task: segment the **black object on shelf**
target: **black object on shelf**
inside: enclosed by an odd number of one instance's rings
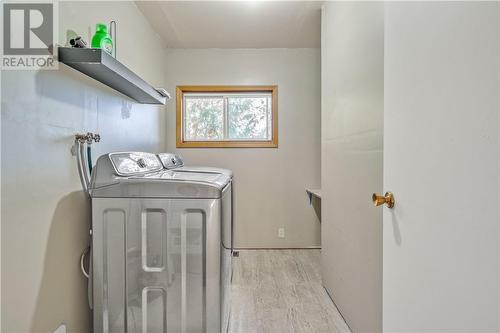
[[[114,58],[105,51],[101,49],[89,48],[81,48],[59,47],[58,52],[58,57],[59,61],[106,85],[119,92],[143,104],[165,104],[168,99],[161,94],[154,88],[120,62]]]
[[[87,48],[87,44],[81,37],[81,35],[69,40],[70,45],[74,48]]]

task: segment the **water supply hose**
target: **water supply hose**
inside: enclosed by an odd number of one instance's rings
[[[90,178],[92,174],[92,167],[93,169],[92,163],[91,146],[90,144],[87,144],[87,158],[89,174]]]
[[[87,192],[88,194],[88,186],[90,182],[90,179],[87,167],[85,161],[86,161],[85,144],[84,142],[79,142],[79,148],[80,146],[79,153],[80,153],[79,157],[81,168],[82,168],[86,186]]]
[[[80,268],[83,275],[88,279],[90,274],[86,271],[85,266],[85,257],[88,255],[90,255],[91,249],[89,245],[82,253],[80,259]],[[89,265],[90,267],[90,264]]]
[[[77,139],[75,139],[76,158],[77,160],[77,167],[81,183],[84,193],[88,193],[88,183],[87,183],[84,175],[84,171],[82,167],[81,158],[81,142]]]

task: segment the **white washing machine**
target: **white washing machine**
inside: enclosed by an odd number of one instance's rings
[[[223,245],[223,215],[230,215],[231,203],[231,178],[226,174],[201,172],[179,172],[165,169],[156,155],[142,152],[125,152],[105,155],[100,157],[92,174],[91,189],[92,204],[94,332],[226,332],[229,318],[228,293],[231,269],[229,261],[225,260],[228,251]]]

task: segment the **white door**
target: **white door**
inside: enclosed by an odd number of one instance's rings
[[[498,2],[450,2],[434,3],[430,2],[396,3],[385,4],[384,101],[384,187],[378,191],[390,190],[394,193],[396,202],[394,209],[383,208],[383,332],[500,332],[499,289],[499,155],[500,7]]]
[[[322,20],[322,263],[324,284],[354,332],[500,332],[500,228],[499,224],[500,210],[500,134],[500,3],[496,2],[355,2],[332,2],[324,5]],[[396,203],[393,209],[370,206],[371,192],[393,191]]]

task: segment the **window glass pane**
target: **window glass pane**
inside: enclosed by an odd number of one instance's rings
[[[231,96],[227,98],[228,108],[228,138],[234,140],[242,140],[246,139],[257,140],[267,140],[271,139],[271,131],[267,129],[271,123],[271,98],[267,96]]]
[[[192,141],[223,140],[224,136],[224,99],[221,97],[202,97],[186,96],[184,104],[185,105],[184,116],[184,139],[187,141]]]

